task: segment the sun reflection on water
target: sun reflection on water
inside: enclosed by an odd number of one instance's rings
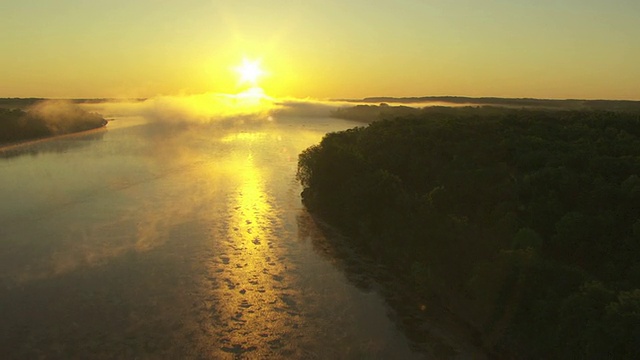
[[[267,194],[265,193],[264,182],[260,173],[254,163],[253,155],[250,154],[244,163],[240,164],[237,169],[241,180],[235,200],[234,212],[237,216],[234,222],[236,226],[230,230],[230,235],[240,242],[245,243],[250,240],[252,244],[256,245],[260,244],[260,236],[264,237],[267,228],[263,222],[268,220],[269,215],[272,213],[271,205],[267,202]],[[239,138],[243,138],[242,135],[246,135],[247,138],[253,138],[256,134],[237,134]]]
[[[215,255],[210,270],[212,297],[216,299],[209,330],[214,338],[219,339],[220,343],[212,347],[211,357],[224,357],[230,354],[245,354],[258,358],[272,354],[293,354],[288,338],[302,326],[302,317],[295,301],[296,291],[290,285],[290,271],[296,266],[292,264],[285,266],[282,260],[284,255],[283,242],[285,231],[281,212],[268,188],[269,175],[261,166],[261,154],[252,153],[253,143],[267,135],[259,132],[234,133],[220,140],[224,143],[231,143],[236,151],[233,161],[225,162],[225,172],[235,186],[227,198],[226,226],[219,227],[213,235],[215,239],[212,243]]]
[[[239,141],[255,141],[264,138],[266,135],[266,133],[258,132],[242,132],[230,134],[222,138],[220,142],[227,143],[231,143]],[[252,174],[246,174],[249,176],[252,176]]]
[[[37,226],[18,225],[0,230],[1,234],[15,234],[14,247],[4,247],[1,283],[11,296],[0,301],[8,311],[4,329],[29,328],[31,332],[18,351],[35,356],[14,356],[29,359],[56,349],[62,343],[69,344],[68,357],[132,357],[193,358],[384,358],[370,354],[389,354],[396,349],[394,326],[386,321],[383,308],[373,295],[361,294],[328,262],[317,255],[310,243],[321,242],[325,235],[304,230],[310,219],[297,217],[302,211],[298,196],[300,188],[294,178],[297,155],[305,146],[319,141],[327,126],[309,121],[297,127],[298,119],[266,121],[266,117],[255,116],[239,125],[201,123],[186,127],[159,127],[149,123],[123,128],[90,152],[85,151],[70,166],[69,157],[47,156],[55,181],[66,181],[66,187],[50,187],[64,195],[77,183],[66,178],[65,173],[80,174],[93,184],[93,191],[84,197],[70,192],[69,201],[52,212],[42,213]],[[22,296],[28,293],[31,299],[22,307]],[[34,308],[45,317],[31,316]]]

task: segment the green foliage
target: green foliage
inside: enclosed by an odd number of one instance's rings
[[[534,230],[525,227],[520,229],[515,235],[513,240],[512,249],[539,249],[542,247],[543,241],[542,237]]]
[[[27,111],[16,109],[10,109],[0,108],[0,144],[40,138],[51,136],[83,131],[103,126],[108,122],[100,115],[86,112],[79,107],[68,102],[44,101],[46,102],[36,103]]]
[[[305,188],[302,196],[305,205],[333,222],[372,253],[414,279],[416,288],[463,299],[459,309],[469,321],[484,329],[488,346],[537,358],[640,358],[638,321],[640,292],[640,177],[640,116],[632,113],[435,108],[394,120],[382,120],[361,128],[326,135],[321,143],[304,151],[299,157],[298,178]]]
[[[607,339],[612,342],[607,348],[612,358],[626,359],[637,358],[640,353],[640,320],[640,289],[636,289],[631,291],[624,291],[619,293],[616,301],[611,302],[606,306],[604,320],[607,333]]]

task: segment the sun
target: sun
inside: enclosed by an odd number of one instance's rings
[[[246,84],[254,87],[258,85],[258,81],[265,73],[261,66],[261,60],[248,60],[247,58],[243,58],[241,65],[235,67],[234,70],[238,73],[240,77],[238,82],[241,86]]]

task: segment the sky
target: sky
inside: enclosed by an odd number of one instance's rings
[[[433,95],[640,100],[640,1],[634,0],[388,0],[261,0],[228,1],[196,0],[1,0],[0,8],[0,97],[92,98],[97,97],[149,97],[164,95],[241,92],[248,85],[240,83],[236,69],[245,59],[258,62],[264,73],[257,84],[270,96],[323,99],[377,96],[426,96]]]

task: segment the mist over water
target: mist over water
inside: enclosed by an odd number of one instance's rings
[[[150,121],[160,123],[186,123],[197,124],[228,123],[237,124],[243,121],[263,121],[273,116],[288,117],[294,116],[303,117],[328,117],[331,111],[343,106],[352,106],[348,103],[335,101],[326,101],[311,99],[285,98],[273,98],[266,94],[259,88],[251,88],[237,94],[212,93],[172,96],[159,96],[139,101],[129,101],[105,102],[94,104],[82,104],[84,108],[90,111],[98,112],[107,117],[140,116]]]
[[[138,102],[83,105],[87,110],[100,110],[111,121],[107,129],[25,145],[0,160],[2,181],[0,211],[0,309],[4,309],[0,333],[0,351],[8,358],[302,358],[422,358],[425,351],[446,348],[451,358],[467,351],[447,335],[421,347],[423,354],[407,339],[384,300],[375,291],[365,290],[338,266],[342,260],[332,256],[325,234],[301,205],[295,174],[298,153],[318,141],[325,133],[350,128],[359,124],[315,115],[327,109],[327,104],[266,98],[238,99],[217,94],[178,98],[167,97]],[[254,101],[253,111],[236,104],[244,101]]]

